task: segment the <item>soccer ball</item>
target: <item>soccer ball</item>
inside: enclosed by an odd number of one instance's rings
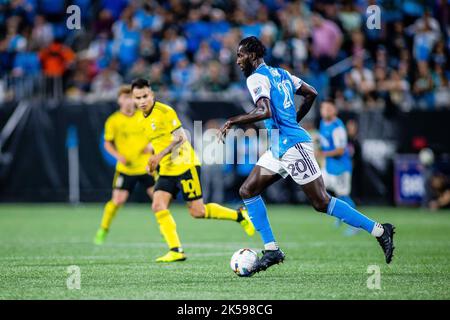
[[[428,148],[423,148],[419,153],[419,159],[421,163],[425,166],[429,166],[433,164],[434,160],[434,154],[432,150]]]
[[[230,264],[231,269],[240,277],[248,277],[253,275],[254,267],[258,259],[257,253],[253,250],[246,248],[240,249],[234,253],[231,259]]]

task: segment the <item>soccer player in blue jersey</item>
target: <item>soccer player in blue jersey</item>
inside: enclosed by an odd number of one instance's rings
[[[321,119],[319,131],[320,135],[321,154],[325,159],[325,166],[322,175],[326,188],[333,193],[336,197],[350,205],[353,209],[356,205],[350,196],[351,190],[352,164],[352,160],[347,147],[347,135],[346,128],[342,121],[337,116],[337,110],[333,102],[326,100],[321,103],[320,111]],[[349,227],[346,233],[349,235],[355,233],[356,229]],[[337,219],[339,225],[341,220]]]
[[[254,36],[242,39],[237,50],[237,63],[247,78],[247,85],[256,107],[248,113],[236,116],[227,120],[220,130],[220,136],[223,141],[227,132],[233,125],[250,123],[263,120],[271,136],[271,148],[262,155],[241,187],[239,192],[248,210],[249,215],[255,227],[260,234],[264,243],[263,255],[258,261],[254,272],[263,271],[275,264],[282,262],[285,256],[277,244],[270,225],[265,205],[261,195],[264,189],[283,177],[291,176],[296,183],[302,186],[303,190],[316,210],[338,218],[348,224],[365,230],[376,238],[384,251],[386,263],[390,263],[393,255],[394,246],[393,242],[394,226],[387,223],[382,225],[368,218],[343,201],[329,195],[326,191],[320,169],[315,159],[311,137],[298,123],[309,111],[317,95],[316,90],[305,82],[281,68],[274,68],[266,65],[263,59],[265,48],[259,39]],[[297,112],[294,103],[294,94],[304,96],[304,102]]]

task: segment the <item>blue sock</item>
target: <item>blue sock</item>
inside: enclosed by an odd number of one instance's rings
[[[356,206],[354,202],[350,196],[341,196],[337,199],[339,199],[345,202],[354,209],[356,209]],[[360,229],[350,226],[349,225],[346,231],[345,230],[345,235],[353,235],[357,233]],[[339,218],[338,220],[340,221]]]
[[[361,228],[367,231],[367,232],[371,233],[375,226],[375,222],[368,218],[345,202],[339,199],[332,197],[328,206],[327,213],[332,216],[336,217],[340,219],[347,224],[357,228]]]
[[[252,222],[256,229],[260,234],[264,243],[265,244],[270,243],[275,241],[270,224],[268,218],[265,205],[263,199],[259,195],[252,198],[247,199],[243,199],[243,200],[248,211],[249,216]]]
[[[356,206],[354,202],[350,196],[341,196],[337,199],[339,199],[345,202],[353,208],[354,208],[355,210]]]

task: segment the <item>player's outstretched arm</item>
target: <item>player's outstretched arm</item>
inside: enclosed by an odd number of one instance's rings
[[[305,99],[303,103],[300,107],[297,113],[297,122],[300,122],[310,110],[318,94],[316,90],[311,86],[304,82],[303,82],[299,89],[296,92],[297,95],[302,95]]]
[[[253,110],[248,113],[232,117],[227,120],[220,130],[219,135],[219,139],[223,142],[226,135],[226,131],[232,127],[233,125],[244,124],[252,123],[270,118],[271,116],[270,101],[267,97],[262,97],[256,102],[256,106]]]

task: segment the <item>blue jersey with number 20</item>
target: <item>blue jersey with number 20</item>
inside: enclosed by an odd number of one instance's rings
[[[263,63],[247,79],[247,86],[255,103],[262,97],[270,98],[271,118],[264,120],[265,127],[268,129],[269,134],[270,148],[273,154],[277,158],[281,158],[286,151],[297,143],[308,142],[312,142],[310,135],[296,122],[296,110],[294,102],[294,97],[295,93],[301,86],[304,81],[292,75],[287,71],[283,69],[270,67]]]

